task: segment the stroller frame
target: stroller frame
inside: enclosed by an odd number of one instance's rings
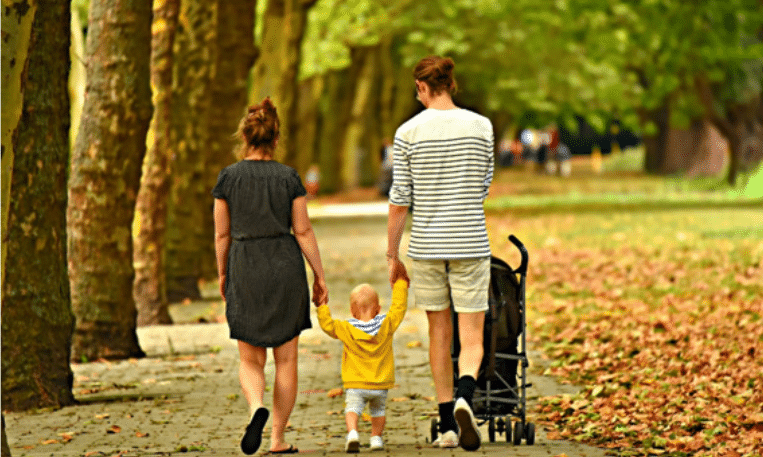
[[[533,385],[527,381],[527,369],[529,365],[526,347],[526,322],[525,289],[529,256],[526,248],[514,235],[510,235],[509,239],[521,253],[521,264],[517,269],[513,269],[504,261],[496,257],[491,257],[491,271],[489,309],[485,314],[484,354],[473,399],[474,415],[479,426],[488,423],[488,437],[490,442],[495,442],[495,433],[505,434],[506,441],[520,446],[523,438],[528,446],[535,443],[535,425],[527,420],[527,388]],[[508,306],[518,306],[518,321],[512,323],[518,334],[510,336],[511,344],[508,352],[499,352],[498,334],[503,330],[498,325],[511,326],[500,314],[509,312]],[[494,272],[495,265],[513,275],[512,283],[516,290],[515,303],[510,303],[506,296],[499,294],[500,286]],[[455,386],[458,380],[458,357],[460,350],[458,331],[458,314],[451,308],[454,325],[453,340],[451,350]],[[431,436],[432,442],[438,437],[439,421],[434,417],[431,422]],[[517,373],[507,379],[496,366],[512,369]],[[512,434],[512,418],[517,419],[513,424]],[[516,370],[511,366],[516,363]]]

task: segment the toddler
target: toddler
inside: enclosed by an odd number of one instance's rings
[[[379,314],[381,309],[377,292],[369,284],[361,284],[354,288],[350,295],[350,307],[353,318],[346,321],[332,319],[329,308],[325,303],[318,305],[317,312],[320,325],[326,334],[341,341],[344,347],[341,368],[342,379],[346,397],[345,415],[348,432],[345,449],[349,453],[359,453],[358,420],[367,402],[369,405],[372,430],[370,441],[370,450],[384,450],[382,435],[385,424],[385,408],[387,392],[394,384],[394,359],[392,343],[394,333],[403,319],[407,309],[408,281],[404,279],[399,279],[394,283],[390,311],[386,314]]]

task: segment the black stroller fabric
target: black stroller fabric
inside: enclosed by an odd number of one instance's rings
[[[492,396],[510,399],[517,399],[517,374],[518,360],[508,360],[495,355],[518,355],[518,338],[522,331],[522,307],[520,303],[520,285],[516,275],[508,264],[499,258],[491,257],[491,275],[489,293],[489,310],[485,316],[484,337],[483,341],[484,355],[480,374],[477,380],[477,389],[488,390],[487,381],[491,381],[490,391]],[[496,402],[491,403],[490,411],[486,411],[486,405],[480,401],[474,404],[476,414],[507,414],[516,406],[511,404]]]

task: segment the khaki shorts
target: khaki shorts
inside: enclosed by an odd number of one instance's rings
[[[452,301],[455,311],[459,313],[470,313],[488,311],[488,291],[490,279],[490,257],[474,259],[437,260],[413,260],[412,265],[414,293],[416,307],[428,311],[441,311],[450,307]]]

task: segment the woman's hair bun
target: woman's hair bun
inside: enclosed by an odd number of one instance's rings
[[[270,97],[266,97],[260,104],[249,106],[247,116],[258,122],[266,122],[270,118],[277,118],[277,112],[275,106],[271,101]]]
[[[266,97],[262,102],[248,107],[246,116],[241,121],[238,134],[242,136],[246,147],[263,147],[272,151],[275,145],[275,140],[279,137],[280,123],[276,108],[270,98]]]
[[[453,76],[455,64],[451,58],[432,55],[421,59],[414,69],[414,78],[427,84],[436,94],[445,91],[454,94],[457,90],[457,85]]]

